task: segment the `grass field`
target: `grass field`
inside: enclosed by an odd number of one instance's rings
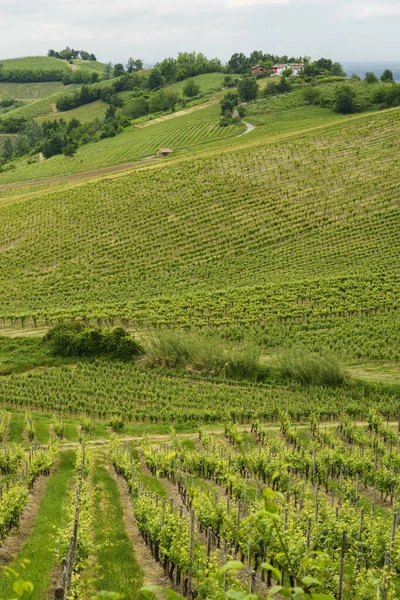
[[[105,115],[108,105],[100,100],[95,102],[85,105],[69,111],[60,112],[58,111],[36,117],[37,122],[52,121],[63,118],[67,122],[73,119],[77,119],[83,123],[93,121],[98,118],[103,119]]]
[[[218,91],[222,88],[225,75],[221,73],[210,73],[196,76],[190,79],[197,83],[199,87],[201,93],[209,93],[213,91]],[[176,83],[166,86],[166,89],[173,90],[179,95],[183,95],[183,90],[187,81],[181,81]]]
[[[77,70],[82,70],[87,71],[94,72],[98,73],[101,78],[104,74],[105,64],[98,61],[90,61],[79,59],[73,59],[72,64],[76,66]]]

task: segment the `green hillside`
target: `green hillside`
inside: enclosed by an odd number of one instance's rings
[[[115,137],[101,140],[94,144],[88,144],[80,147],[74,157],[66,157],[62,155],[57,155],[42,163],[29,164],[25,159],[15,163],[16,169],[11,171],[0,174],[0,184],[20,181],[39,180],[49,177],[106,167],[155,155],[159,147],[170,147],[175,151],[190,150],[197,147],[203,149],[206,144],[213,144],[218,140],[236,137],[244,132],[245,128],[241,123],[222,128],[219,125],[219,107],[215,105],[172,119],[128,128]],[[90,112],[90,105],[76,109],[79,115],[83,111]],[[56,113],[58,118],[62,117],[64,113]]]
[[[55,111],[39,116],[36,120],[40,122],[47,121],[53,121],[61,118],[67,121],[74,119],[77,119],[83,123],[92,121],[97,118],[104,118],[107,109],[107,105],[104,101],[99,100],[72,110],[63,112]]]
[[[397,183],[399,166],[393,158],[399,146],[400,112],[395,111],[363,118],[269,144],[264,141],[249,143],[245,147],[148,168],[127,176],[106,180],[3,207],[0,228],[1,305],[4,317],[67,315],[100,317],[123,316],[138,324],[215,325],[281,325],[288,338],[302,328],[318,346],[318,329],[322,331],[320,341],[343,344],[368,356],[378,347],[381,354],[392,357],[398,352],[398,322],[392,312],[396,310],[399,296],[398,263],[399,236]],[[357,334],[363,343],[353,347]]]
[[[17,69],[19,70],[46,71],[63,71],[67,73],[71,71],[71,68],[66,61],[52,57],[44,56],[35,56],[33,57],[25,57],[9,59],[0,59],[0,63],[2,64],[5,71]]]
[[[14,83],[8,83],[0,82],[0,99],[5,100],[14,100],[28,103],[45,98],[54,94],[65,90],[64,85],[60,82]]]

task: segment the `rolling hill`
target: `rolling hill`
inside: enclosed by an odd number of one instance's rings
[[[354,354],[396,356],[398,335],[397,305],[399,296],[398,263],[398,164],[392,157],[398,150],[399,110],[380,114],[366,116],[281,139],[247,141],[244,147],[221,149],[202,155],[145,168],[130,175],[109,179],[3,206],[0,228],[1,305],[4,319],[34,317],[39,319],[66,316],[102,318],[122,317],[137,325],[170,324],[200,326],[283,326],[280,335],[293,336],[300,330],[312,344],[345,345]]]

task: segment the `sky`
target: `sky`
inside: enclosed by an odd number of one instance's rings
[[[59,50],[67,46],[94,52],[100,61],[125,62],[129,56],[142,59],[148,65],[183,51],[196,51],[226,61],[235,52],[249,53],[255,49],[279,55],[311,56],[315,59],[323,56],[338,61],[400,61],[400,0],[287,0],[111,0],[0,0],[0,59],[33,55],[45,55],[49,48]]]

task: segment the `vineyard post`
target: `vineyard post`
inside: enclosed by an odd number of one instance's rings
[[[311,528],[311,518],[309,515],[307,518],[307,530],[306,547],[306,551],[308,552],[310,548],[310,544]]]
[[[360,570],[361,547],[362,543],[363,524],[364,522],[364,508],[361,508],[360,513],[360,521],[359,528],[358,541],[358,545],[356,561],[356,570]]]
[[[189,600],[192,598],[192,584],[193,562],[194,539],[194,511],[191,511],[190,532],[189,555],[189,561],[188,580],[188,596]]]
[[[346,532],[344,531],[343,533],[341,551],[340,571],[339,580],[339,586],[338,591],[337,600],[342,600],[343,596],[344,571],[345,558],[346,544]]]

